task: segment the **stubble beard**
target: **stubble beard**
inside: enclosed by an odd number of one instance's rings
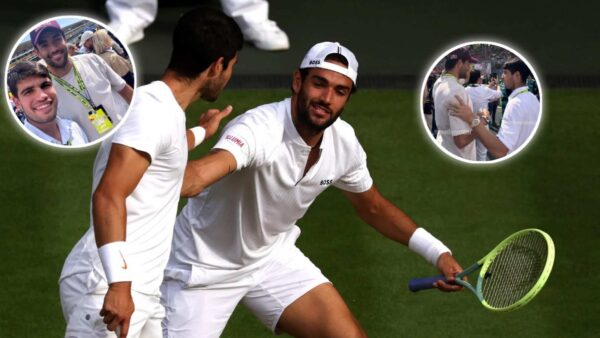
[[[59,63],[57,63],[52,60],[52,56],[51,56],[46,60],[47,65],[53,68],[60,69],[62,69],[66,67],[68,60],[68,51],[66,47],[65,47],[62,54],[63,56],[63,60]],[[55,54],[57,53],[56,51]]]
[[[311,102],[322,106],[327,107],[327,105],[321,101],[316,101],[310,102],[308,98],[301,93],[298,96],[297,105],[296,103],[297,116],[300,123],[307,127],[314,132],[319,132],[324,130],[333,124],[341,114],[343,110],[342,108],[337,114],[335,112],[331,112],[331,116],[325,123],[319,124],[313,122],[310,118],[310,113],[309,111]]]

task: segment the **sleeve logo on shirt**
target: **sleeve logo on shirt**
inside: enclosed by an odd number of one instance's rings
[[[228,140],[232,142],[240,147],[243,147],[245,143],[238,138],[232,135],[227,135],[226,138],[226,140]]]

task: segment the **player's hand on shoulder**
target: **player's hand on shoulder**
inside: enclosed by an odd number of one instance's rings
[[[473,112],[469,105],[458,95],[455,95],[455,101],[448,103],[448,107],[450,115],[458,117],[469,124],[474,117]]]
[[[131,294],[131,282],[115,282],[110,285],[105,297],[103,306],[99,314],[103,317],[103,322],[106,324],[109,331],[114,331],[118,330],[119,338],[125,338],[128,333],[130,321],[135,308]]]
[[[437,267],[442,274],[446,277],[447,281],[440,280],[435,283],[435,287],[442,291],[449,292],[462,290],[462,286],[452,283],[456,278],[455,276],[463,270],[460,265],[449,252],[441,254],[437,262]]]
[[[220,123],[222,119],[226,117],[231,113],[233,109],[231,105],[229,105],[222,110],[216,109],[210,109],[201,115],[198,120],[198,125],[205,129],[205,138],[208,139],[217,132]]]

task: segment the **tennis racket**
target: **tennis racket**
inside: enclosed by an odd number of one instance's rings
[[[516,309],[526,304],[541,290],[548,278],[554,262],[555,252],[553,241],[549,235],[539,229],[525,229],[511,235],[495,247],[492,251],[468,268],[456,275],[455,283],[460,285],[472,291],[486,309],[494,311],[507,311]],[[409,283],[409,289],[414,292],[434,288],[433,284],[439,280],[446,280],[443,275],[413,279]],[[480,269],[476,282],[473,286],[462,278]]]

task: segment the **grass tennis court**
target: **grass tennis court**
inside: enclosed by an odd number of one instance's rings
[[[482,167],[467,166],[448,159],[429,142],[421,125],[414,91],[364,90],[353,96],[342,117],[353,125],[367,153],[371,173],[381,192],[447,244],[464,267],[478,259],[509,234],[526,227],[539,227],[553,236],[557,255],[553,271],[544,289],[529,305],[513,313],[491,313],[480,306],[470,292],[443,294],[436,291],[411,294],[405,286],[411,277],[425,276],[436,272],[427,262],[404,247],[384,238],[355,216],[350,205],[334,187],[321,195],[299,224],[303,232],[297,244],[331,279],[369,335],[374,337],[592,337],[598,334],[597,316],[600,312],[598,250],[600,206],[598,195],[600,174],[598,167],[600,116],[598,112],[600,90],[546,90],[542,124],[532,143],[516,157],[498,165]],[[62,337],[64,326],[59,300],[57,282],[64,259],[88,226],[91,171],[96,149],[65,153],[39,145],[21,133],[3,104],[0,129],[2,162],[0,169],[0,213],[0,337]],[[197,104],[190,109],[188,124],[192,125],[200,112],[209,107],[233,104],[235,114],[260,104],[278,100],[288,95],[287,90],[233,90],[225,92],[215,105]],[[231,320],[222,337],[268,337],[272,335],[247,311],[240,306]],[[206,152],[208,144],[190,155],[194,158]]]

